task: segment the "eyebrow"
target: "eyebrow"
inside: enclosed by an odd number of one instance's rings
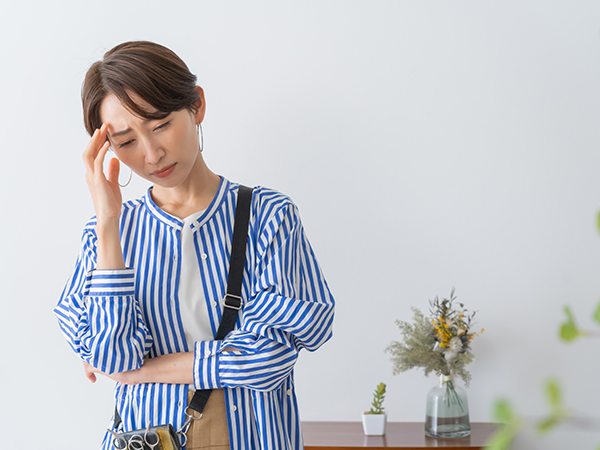
[[[126,128],[126,129],[110,134],[111,133],[107,133],[107,134],[109,138],[113,138],[128,134],[129,133],[133,131],[130,127]],[[144,119],[144,123],[146,124],[154,120],[152,119]]]
[[[129,133],[133,130],[130,128],[126,128],[126,129],[108,135],[113,138],[118,137]]]

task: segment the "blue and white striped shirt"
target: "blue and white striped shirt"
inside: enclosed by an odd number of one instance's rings
[[[253,194],[242,293],[244,303],[235,328],[223,341],[196,341],[193,376],[195,389],[224,388],[231,446],[232,450],[253,449],[302,449],[303,445],[293,379],[293,369],[300,349],[315,351],[332,336],[334,301],[304,232],[296,207],[289,198],[273,190],[257,187]],[[55,311],[64,335],[75,352],[86,362],[108,374],[138,369],[146,357],[189,351],[180,315],[178,293],[181,248],[180,233],[183,221],[160,210],[152,200],[150,190],[142,199],[124,203],[121,221],[121,241],[127,270],[95,270],[97,242],[94,217],[85,227],[79,256],[73,274],[67,283]],[[226,287],[238,186],[222,178],[217,194],[205,212],[191,226],[213,336],[217,331]],[[131,385],[116,384],[115,400],[125,430],[145,428],[149,422],[153,425],[171,423],[178,431],[185,421],[184,410],[187,404],[188,385],[154,383]],[[111,449],[109,434],[104,438],[103,449]]]

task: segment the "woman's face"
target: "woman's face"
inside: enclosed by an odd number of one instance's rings
[[[196,124],[201,122],[204,109],[195,114],[186,109],[170,113],[166,118],[159,120],[150,120],[138,117],[129,111],[116,96],[111,94],[107,96],[101,104],[100,112],[101,120],[108,125],[108,138],[111,146],[118,158],[138,175],[156,185],[167,188],[178,186],[188,179],[199,153],[199,144],[196,129]],[[141,107],[150,107],[144,102],[132,97]]]

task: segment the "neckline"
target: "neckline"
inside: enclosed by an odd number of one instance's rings
[[[203,209],[203,210],[195,212],[180,220],[185,223],[192,223],[200,217],[206,210],[207,209]]]
[[[147,189],[146,195],[143,198],[145,204],[152,216],[171,227],[180,230],[184,224],[183,220],[166,212],[156,205],[152,198],[151,194],[152,186]],[[202,221],[209,217],[218,207],[224,197],[224,194],[230,184],[230,182],[224,177],[219,175],[221,180],[217,192],[209,205],[205,210],[200,212],[200,216],[188,225],[192,228],[200,221]]]

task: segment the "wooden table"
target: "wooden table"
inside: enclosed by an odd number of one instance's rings
[[[420,450],[427,448],[447,447],[456,450],[465,450],[482,449],[485,443],[496,428],[492,423],[471,423],[471,435],[465,438],[441,439],[427,437],[424,432],[424,422],[388,422],[385,436],[364,436],[361,422],[302,422],[304,441],[306,450],[356,449],[356,447],[367,447],[371,449],[387,449]]]

